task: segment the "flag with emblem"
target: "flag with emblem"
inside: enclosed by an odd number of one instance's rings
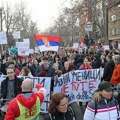
[[[58,51],[59,43],[61,39],[60,37],[54,36],[49,36],[45,35],[35,34],[34,36],[38,46],[41,52],[42,51]]]

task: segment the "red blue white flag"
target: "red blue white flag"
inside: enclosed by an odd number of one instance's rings
[[[45,35],[35,34],[34,36],[38,46],[41,52],[42,51],[58,51],[59,43],[61,39],[60,37],[54,36],[49,36]]]

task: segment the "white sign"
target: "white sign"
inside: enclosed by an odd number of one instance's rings
[[[29,48],[29,44],[26,42],[16,42],[16,48]]]
[[[27,39],[23,39],[23,42],[26,43],[30,44],[30,41],[28,37]]]
[[[109,48],[110,50],[109,45],[103,45],[104,50],[109,50]]]
[[[33,49],[29,49],[29,54],[33,54],[34,52],[34,50]]]
[[[79,48],[79,43],[73,43],[73,48]]]
[[[20,48],[19,46],[18,51],[18,55],[23,56],[27,56],[31,53],[29,53],[29,48],[22,47]]]
[[[86,22],[84,26],[85,31],[90,32],[88,31],[92,31],[92,28],[93,26],[91,22]]]
[[[50,99],[50,92],[51,78],[49,77],[34,77],[30,79],[33,79],[33,82],[34,86],[33,91],[37,92],[35,91],[37,91],[35,87],[37,83],[38,84],[39,83],[46,89],[47,93],[44,101],[41,106],[41,112],[46,113],[48,112],[48,107]],[[1,81],[5,79],[7,77],[5,76],[0,76],[0,84],[1,86]],[[23,79],[24,79],[29,77],[19,77]]]
[[[15,32],[13,33],[14,39],[20,39],[20,31]]]
[[[6,32],[2,31],[1,33],[0,31],[0,44],[7,44],[7,39]]]
[[[54,93],[59,92],[61,92],[68,95],[69,97],[68,96],[69,103],[76,102],[74,101],[83,102],[87,102],[91,100],[93,95],[93,94],[98,87],[99,84],[101,80],[101,73],[100,69],[93,69],[91,70],[80,70],[72,71],[68,73],[67,73],[60,77],[55,79],[54,82],[54,91],[53,91]]]

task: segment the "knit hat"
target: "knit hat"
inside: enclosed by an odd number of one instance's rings
[[[99,85],[98,87],[98,91],[106,90],[107,91],[112,91],[114,89],[110,83],[106,81],[102,81]]]

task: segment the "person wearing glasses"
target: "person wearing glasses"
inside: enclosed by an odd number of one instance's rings
[[[57,93],[53,95],[51,100],[50,103],[48,111],[49,113],[46,117],[45,115],[45,120],[76,120],[76,117],[74,111],[71,107],[68,106],[68,99],[66,95],[62,93],[58,93],[60,92]]]

